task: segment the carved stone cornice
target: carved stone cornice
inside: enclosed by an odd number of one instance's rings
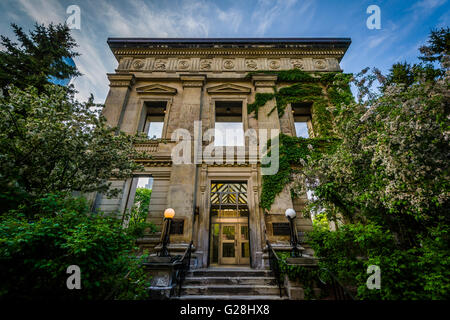
[[[275,75],[266,75],[261,74],[257,75],[253,75],[252,77],[252,81],[255,87],[274,87],[277,79],[277,76]]]
[[[110,87],[128,87],[130,88],[135,82],[135,78],[133,74],[127,73],[116,73],[114,74],[107,74],[107,76],[110,82]]]
[[[206,76],[202,76],[194,75],[196,76],[186,75],[182,75],[181,74],[180,79],[182,82],[183,87],[201,87],[204,85]]]
[[[111,49],[115,56],[144,56],[148,55],[155,56],[153,55],[170,56],[176,55],[183,56],[206,56],[210,55],[247,56],[266,56],[270,55],[277,56],[291,56],[295,55],[308,56],[329,55],[336,56],[343,56],[346,51],[341,49],[325,50],[316,50],[300,49],[296,50],[276,49],[256,49],[246,50],[240,49],[236,50],[230,49],[197,49],[199,50],[191,49],[146,49],[138,48],[140,49],[128,48],[121,48],[119,49]]]

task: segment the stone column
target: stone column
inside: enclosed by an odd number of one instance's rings
[[[125,73],[118,73],[114,74],[109,74],[107,75],[110,82],[110,88],[109,92],[105,101],[105,105],[102,111],[103,116],[106,118],[108,125],[112,127],[119,126],[122,118],[123,118],[128,101],[128,97],[130,93],[131,87],[134,83],[135,79],[133,74]]]
[[[272,99],[259,109],[258,114],[258,129],[280,129],[280,124],[278,114],[275,109],[269,116],[270,111],[277,105],[275,99]],[[274,93],[273,89],[276,83],[277,77],[276,75],[264,75],[253,75],[252,79],[256,94],[261,93]]]
[[[278,242],[278,239],[273,237],[271,224],[274,222],[288,222],[284,214],[287,208],[293,208],[292,200],[288,188],[285,188],[281,193],[276,196],[274,203],[273,203],[269,212],[265,213],[260,209],[261,218],[260,218],[262,230],[266,230],[267,239],[271,242]],[[258,129],[276,129],[280,130],[280,121],[277,110],[273,110],[276,106],[276,100],[272,99],[266,103],[263,107],[260,107],[258,114]],[[273,89],[276,84],[277,76],[273,75],[254,75],[252,78],[256,93],[274,93]],[[262,247],[265,247],[264,236],[261,236]],[[270,132],[268,132],[268,137],[270,137]]]
[[[173,164],[170,178],[170,182],[168,190],[168,206],[175,210],[175,219],[184,219],[184,230],[183,235],[171,235],[171,243],[187,243],[192,239],[193,233],[193,209],[195,190],[199,188],[195,186],[196,166],[193,161],[193,152],[191,158],[191,164]],[[205,76],[180,76],[183,85],[182,102],[179,106],[173,106],[179,108],[180,119],[179,120],[179,128],[187,129],[191,135],[192,147],[194,138],[194,121],[199,121],[202,92]]]
[[[194,238],[197,247],[196,254],[198,257],[199,267],[206,267],[208,263],[209,233],[210,222],[209,199],[210,195],[209,191],[211,191],[207,187],[207,166],[204,162],[200,167],[199,182],[200,192],[199,197],[199,201],[198,203],[200,210],[197,223],[196,224],[196,235]]]

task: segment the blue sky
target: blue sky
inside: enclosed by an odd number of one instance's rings
[[[13,21],[28,30],[36,23],[64,22],[69,15],[65,12],[69,5],[78,5],[81,10],[81,29],[71,31],[79,44],[78,51],[81,55],[75,61],[83,76],[76,79],[74,83],[79,92],[78,97],[84,100],[93,92],[97,102],[103,102],[108,92],[108,82],[105,74],[113,72],[117,64],[106,43],[107,37],[351,37],[352,43],[341,64],[345,72],[358,72],[366,66],[375,66],[386,72],[393,63],[406,60],[415,63],[419,46],[425,42],[431,29],[450,25],[450,7],[449,0],[387,1],[370,1],[269,0],[209,1],[191,0],[164,1],[124,0],[111,1],[99,0],[85,1],[69,0],[1,0],[0,5],[0,34],[12,36],[9,25]],[[368,16],[366,10],[369,5],[378,5],[381,10],[381,29],[367,29],[366,22]]]

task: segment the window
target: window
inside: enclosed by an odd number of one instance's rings
[[[311,103],[297,103],[291,105],[294,120],[294,124],[297,137],[309,138],[309,134],[311,123]]]
[[[150,204],[152,192],[153,184],[153,178],[148,176],[144,177],[134,177],[131,182],[130,189],[129,188],[123,220],[124,226],[127,227],[131,221],[145,221],[149,213]]]
[[[135,195],[134,199],[133,204],[137,209],[139,213],[140,217],[145,218],[147,217],[149,210],[150,201],[152,192],[153,181],[153,177],[139,177],[137,183]]]
[[[244,146],[244,134],[242,118],[242,101],[216,101],[215,106],[215,133],[214,146]]]
[[[184,226],[184,220],[179,219],[177,220],[174,219],[171,224],[170,229],[170,234],[176,234],[181,235],[183,234]]]
[[[153,139],[158,139],[162,138],[166,109],[167,101],[156,101],[154,102],[146,102],[147,113],[143,130],[147,135],[148,138]]]

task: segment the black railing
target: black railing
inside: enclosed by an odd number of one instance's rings
[[[279,258],[271,246],[269,241],[266,241],[267,246],[268,248],[269,262],[270,268],[272,271],[276,279],[279,288],[280,296],[281,298],[282,296],[282,284],[281,279],[280,260]]]
[[[176,275],[176,283],[178,287],[178,296],[180,296],[183,282],[185,278],[187,271],[189,271],[190,267],[191,254],[192,250],[193,241],[191,241],[188,247],[181,258],[181,259],[176,262],[178,265]]]
[[[319,279],[323,286],[327,289],[331,290],[334,300],[355,300],[355,299],[352,294],[348,291],[331,271],[325,268],[321,268],[320,271],[325,273],[328,277],[329,279],[328,281],[323,279],[319,276]]]

